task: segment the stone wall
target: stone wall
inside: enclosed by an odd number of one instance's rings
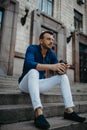
[[[37,1],[39,0],[18,0],[19,2],[19,13],[18,18],[17,31],[16,42],[16,46],[15,51],[23,53],[25,53],[26,48],[30,43],[30,34],[31,18],[31,12],[37,8]],[[73,10],[75,9],[82,13],[83,15],[84,13],[83,18],[83,32],[86,33],[87,33],[86,24],[86,18],[87,16],[86,16],[84,4],[80,6],[78,4],[77,6],[76,0],[57,0],[59,1],[54,0],[54,6],[53,17],[57,19],[57,20],[62,22],[69,30],[70,28],[70,27],[74,25],[73,16],[74,18],[74,12]],[[29,12],[28,16],[26,20],[26,23],[23,27],[20,22],[21,17],[23,17],[25,13],[25,9],[27,3],[29,6]],[[69,36],[69,33],[68,34]],[[71,51],[71,48],[70,49]]]
[[[15,51],[23,53],[25,53],[26,49],[29,44],[30,40],[30,32],[31,18],[31,12],[36,9],[37,1],[38,0],[20,0],[22,1],[18,0],[19,2],[19,11],[18,20],[17,29],[16,44]],[[29,9],[28,17],[27,17],[25,25],[23,27],[22,25],[20,21],[21,21],[21,16],[22,18],[25,14],[25,10],[26,6],[30,6],[26,8],[30,8]]]
[[[37,9],[37,4],[38,0],[18,0],[19,2],[19,13],[18,17],[17,28],[16,43],[15,52],[19,52],[25,54],[26,49],[27,47],[30,43],[30,39],[31,35],[30,37],[31,20],[31,14],[33,10]],[[87,34],[87,3],[80,6],[80,5],[77,4],[77,0],[54,0],[53,15],[54,18],[58,21],[62,23],[66,28],[66,36],[68,37],[70,34],[71,29],[74,25],[74,9],[75,9],[82,14],[83,14],[83,30],[84,34]],[[67,57],[67,61],[71,64],[73,64],[72,47],[72,39],[68,45],[67,43],[67,52],[66,50]],[[22,26],[20,21],[21,17],[23,17],[25,15],[25,11],[26,3],[29,9],[28,18],[27,16],[26,22],[24,26]],[[14,74],[18,74],[19,73],[15,67],[15,65],[17,69],[18,68],[21,66],[18,64],[18,60],[16,56],[14,63]],[[69,75],[72,75],[68,77],[70,77],[74,75],[74,70],[70,70],[70,73],[68,72]],[[21,60],[22,63],[23,61],[23,59],[19,59]],[[72,79],[74,80],[74,76]],[[21,68],[20,71],[21,73]],[[87,0],[85,1],[87,2]]]
[[[61,6],[60,9],[60,17],[62,24],[63,22],[67,29],[67,38],[70,34],[70,32],[72,28],[74,25],[74,9],[75,9],[82,14],[83,14],[83,30],[84,34],[87,34],[86,17],[85,4],[81,5],[81,6],[77,4],[77,1],[75,0],[60,0],[61,4],[59,5]],[[72,40],[67,46],[67,60],[72,64],[73,63],[72,58]]]
[[[26,50],[26,49],[30,43],[30,36],[31,38],[30,33],[31,19],[31,15],[32,11],[36,9],[37,1],[38,0],[18,0],[19,2],[19,13],[17,21],[18,21],[17,24],[17,28],[16,41],[15,52],[21,53],[25,54]],[[23,57],[22,59],[20,58],[15,57],[14,60],[14,65],[13,74],[16,75],[20,75],[22,71],[23,61],[24,63]],[[26,18],[26,22],[24,26],[23,27],[21,23],[21,19],[25,14],[25,9],[26,7],[30,9],[29,10],[28,17]]]

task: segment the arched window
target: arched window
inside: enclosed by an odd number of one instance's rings
[[[53,0],[38,0],[38,7],[37,8],[49,15],[52,16],[53,14]]]

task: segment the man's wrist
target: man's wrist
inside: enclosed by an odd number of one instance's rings
[[[36,68],[38,70],[52,70],[52,65],[50,64],[38,64]]]
[[[52,66],[53,65],[49,64],[49,70],[52,70]]]

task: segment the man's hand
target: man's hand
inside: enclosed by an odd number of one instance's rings
[[[61,63],[56,63],[58,64],[53,64],[51,68],[51,70],[58,72],[59,74],[63,74],[67,72],[65,71],[71,66],[69,64]]]
[[[62,74],[66,73],[66,70],[71,66],[68,64],[62,63],[58,63],[56,64],[38,64],[36,68],[36,69],[40,71],[43,70],[50,70],[60,73],[58,74]]]

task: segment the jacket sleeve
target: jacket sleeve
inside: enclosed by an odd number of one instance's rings
[[[38,63],[39,62],[35,62],[35,48],[33,46],[29,46],[27,49],[25,57],[25,60],[24,65],[26,69],[35,69]]]
[[[52,51],[51,56],[51,63],[54,64],[58,63],[58,59],[55,53]]]

